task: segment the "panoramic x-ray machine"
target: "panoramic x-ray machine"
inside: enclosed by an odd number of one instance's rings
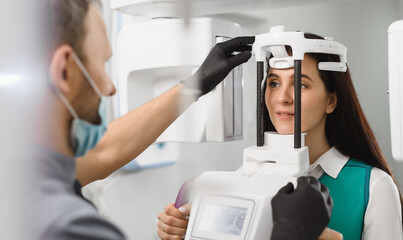
[[[117,55],[118,89],[118,116],[121,116],[139,107],[175,86],[179,81],[187,78],[197,71],[211,49],[215,44],[240,35],[241,29],[240,25],[230,21],[213,18],[200,18],[182,19],[178,10],[181,3],[174,0],[163,1],[143,0],[111,0],[111,7],[134,16],[143,16],[143,20],[132,20],[119,31]],[[242,67],[238,66],[232,70],[224,80],[209,93],[201,97],[181,114],[156,140],[157,144],[153,144],[134,160],[124,167],[125,170],[135,170],[166,166],[174,163],[179,159],[180,153],[178,142],[225,142],[242,139],[243,135],[242,110],[242,96],[243,86]],[[190,99],[184,95],[179,102],[183,103]]]
[[[186,237],[187,240],[206,239],[218,240],[225,239],[233,240],[250,239],[258,240],[263,239],[270,239],[272,227],[271,200],[278,190],[288,182],[296,183],[296,178],[307,174],[309,166],[309,158],[308,149],[304,144],[304,138],[305,134],[301,134],[301,63],[305,53],[326,53],[340,56],[340,62],[321,62],[317,64],[320,70],[345,72],[347,68],[346,63],[347,48],[331,39],[306,39],[303,32],[284,32],[284,26],[272,27],[269,33],[258,35],[252,49],[257,63],[257,145],[244,149],[243,166],[235,172],[216,171],[203,173],[195,179],[191,188],[190,201],[192,205]],[[263,110],[262,97],[262,82],[264,78],[264,64],[268,53],[274,56],[269,61],[269,66],[275,68],[294,68],[295,90],[295,128],[294,135],[282,135],[272,132],[263,133],[262,114]],[[178,195],[175,206],[179,207],[188,201],[186,197],[189,191],[188,185],[184,184]],[[293,56],[288,55],[285,46],[291,46]]]

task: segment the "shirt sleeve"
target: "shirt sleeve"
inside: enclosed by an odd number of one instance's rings
[[[376,240],[383,239],[398,240],[402,239],[402,223],[401,206],[398,189],[389,175],[383,171],[377,168],[373,168],[371,172],[369,200],[364,221],[364,229],[362,239],[367,240]]]
[[[40,239],[47,240],[55,239],[62,240],[74,239],[77,240],[121,240],[126,239],[124,235],[117,227],[100,216],[96,213],[88,211],[81,209],[81,211],[76,211],[62,216],[51,224],[44,233]]]

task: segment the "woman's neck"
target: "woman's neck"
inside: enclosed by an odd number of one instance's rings
[[[312,164],[317,161],[317,159],[331,148],[331,147],[327,139],[325,131],[321,131],[310,131],[306,136],[305,141],[305,145],[308,146],[309,150],[309,154],[310,164]]]

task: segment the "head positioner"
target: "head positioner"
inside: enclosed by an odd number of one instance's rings
[[[343,45],[334,41],[330,38],[320,39],[306,39],[303,32],[284,32],[284,26],[277,26],[271,28],[269,33],[262,34],[255,36],[255,42],[252,47],[253,52],[257,63],[257,147],[263,146],[264,142],[263,111],[261,82],[264,80],[264,64],[268,53],[273,56],[269,61],[269,67],[281,69],[290,68],[294,68],[294,82],[295,86],[294,97],[294,149],[301,148],[301,74],[302,69],[301,64],[304,57],[305,53],[319,53],[336,55],[340,57],[340,62],[318,62],[318,70],[345,72],[347,71],[347,48]],[[290,56],[286,49],[286,45],[292,48],[292,55]]]
[[[294,67],[294,60],[304,60],[304,53],[320,53],[338,55],[340,58],[340,62],[318,62],[318,70],[346,72],[347,68],[347,48],[343,45],[334,41],[330,38],[320,39],[306,39],[303,32],[284,32],[284,26],[276,26],[271,28],[269,33],[261,34],[256,36],[256,39],[252,49],[255,55],[255,58],[257,62],[266,60],[266,55],[269,51],[273,56],[269,61],[270,68],[277,68],[281,69]],[[286,46],[290,46],[292,49],[292,56],[289,56],[286,50]]]

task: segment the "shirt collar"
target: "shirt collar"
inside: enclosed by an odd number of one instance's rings
[[[36,171],[40,178],[51,179],[56,179],[66,183],[69,185],[73,184],[75,180],[76,162],[74,158],[65,155],[55,151],[49,148],[41,146],[37,146],[37,152]]]
[[[318,158],[316,162],[311,165],[310,164],[309,171],[310,173],[314,171],[316,168],[321,167],[325,173],[335,179],[336,179],[338,175],[348,161],[349,157],[344,155],[340,152],[334,147],[330,149]]]

